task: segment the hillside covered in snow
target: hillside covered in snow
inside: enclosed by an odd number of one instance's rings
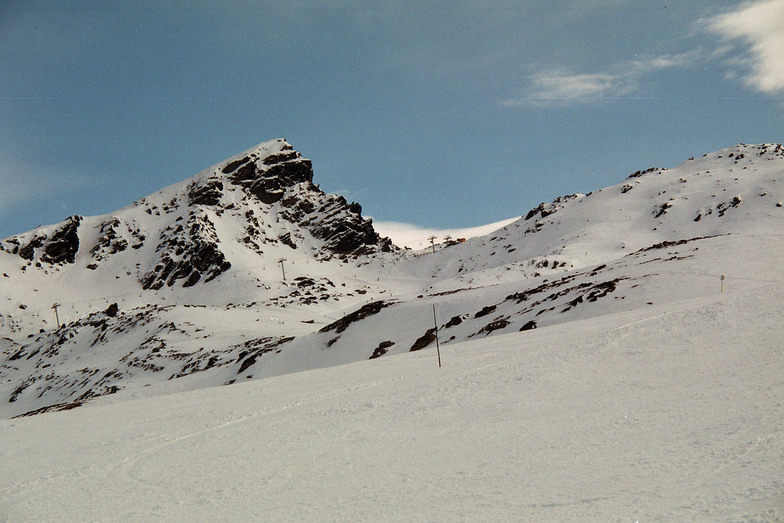
[[[784,151],[781,145],[740,145],[688,161],[673,169],[653,168],[635,172],[615,186],[588,194],[572,194],[538,206],[490,235],[437,244],[437,248],[414,252],[398,248],[378,234],[357,204],[323,192],[314,184],[312,164],[283,139],[264,143],[107,216],[75,217],[0,241],[0,398],[4,417],[42,410],[74,407],[91,398],[123,391],[153,390],[159,384],[175,380],[182,389],[196,389],[415,351],[435,346],[434,305],[442,343],[448,344],[612,314],[714,293],[723,274],[728,284],[774,278],[781,259],[781,226],[784,215]]]
[[[75,217],[0,241],[0,519],[190,519],[361,520],[710,520],[779,521],[783,518],[784,410],[783,294],[784,150],[780,144],[740,145],[692,159],[672,169],[650,168],[633,173],[612,187],[544,202],[493,233],[468,239],[442,238],[429,248],[411,252],[380,236],[358,206],[315,185],[312,164],[283,139],[260,145],[106,216]],[[444,366],[437,367],[436,345]]]

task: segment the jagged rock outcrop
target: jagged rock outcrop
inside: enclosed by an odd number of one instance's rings
[[[158,260],[153,269],[144,275],[140,281],[143,289],[159,289],[165,285],[171,286],[179,280],[184,280],[183,287],[193,286],[204,277],[204,282],[209,282],[231,267],[231,263],[225,257],[219,247],[217,234],[214,225],[204,213],[192,210],[185,225],[179,224],[167,228],[163,231],[157,248]]]
[[[216,177],[212,177],[197,184],[193,184],[188,191],[188,198],[189,205],[217,205],[223,194],[223,183],[221,179]]]
[[[283,208],[280,214],[284,219],[305,229],[318,239],[325,240],[324,249],[337,254],[366,254],[375,250],[389,251],[393,248],[390,240],[381,238],[373,228],[372,221],[361,216],[362,208],[358,203],[348,203],[344,197],[325,193],[313,183],[313,171],[311,161],[304,158],[288,144],[281,141],[280,151],[264,156],[258,153],[252,153],[226,164],[221,170],[231,184],[242,187],[248,196],[255,198],[268,205],[279,203]]]
[[[299,183],[311,183],[313,178],[313,172],[310,160],[305,159],[287,143],[281,147],[281,152],[262,157],[257,152],[228,163],[221,171],[227,175],[230,182],[244,188],[247,193],[267,204],[274,204],[283,198],[287,188]]]
[[[78,230],[83,217],[75,215],[68,218],[51,233],[41,232],[26,240],[24,235],[13,237],[6,240],[10,247],[10,252],[17,254],[22,258],[31,262],[35,260],[51,264],[74,263],[80,244]]]

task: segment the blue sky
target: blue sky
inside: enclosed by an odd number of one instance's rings
[[[0,238],[73,215],[105,214],[263,141],[283,136],[314,163],[316,184],[360,203],[377,221],[410,223],[435,228],[475,226],[520,215],[539,203],[563,194],[592,191],[613,184],[639,168],[677,165],[686,159],[738,143],[781,142],[784,119],[784,0],[740,1],[655,1],[611,0],[374,2],[370,1],[62,1],[6,0],[0,4]]]

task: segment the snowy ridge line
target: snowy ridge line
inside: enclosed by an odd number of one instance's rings
[[[169,379],[185,390],[239,382],[401,354],[435,344],[428,304],[437,303],[443,345],[513,333],[712,295],[719,288],[708,279],[723,274],[732,281],[764,284],[782,279],[775,269],[781,256],[781,225],[784,218],[784,156],[768,147],[742,145],[720,151],[667,170],[651,169],[594,193],[567,195],[537,206],[522,217],[490,233],[419,255],[389,247],[361,214],[361,206],[322,192],[313,184],[311,164],[282,139],[264,143],[117,212],[100,217],[78,217],[0,241],[0,418],[107,394],[169,390]],[[322,328],[379,301],[395,303],[378,311],[368,309],[339,332],[321,333]],[[55,320],[68,325],[56,330]]]

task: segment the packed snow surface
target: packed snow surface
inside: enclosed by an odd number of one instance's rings
[[[784,412],[782,284],[759,283],[708,297],[515,334],[442,347],[443,368],[437,368],[435,351],[425,351],[222,387],[136,399],[106,396],[80,409],[0,422],[0,516],[10,520],[227,520],[561,521],[578,520],[613,521],[776,521],[784,517]]]

